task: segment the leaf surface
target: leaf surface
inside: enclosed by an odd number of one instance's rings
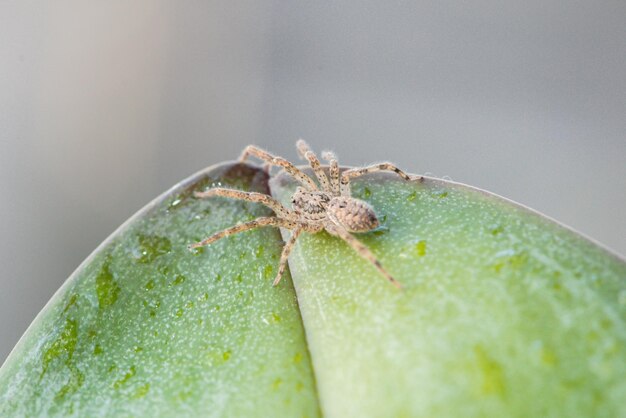
[[[91,417],[183,416],[222,417],[278,416],[309,417],[320,416],[315,385],[297,304],[289,275],[279,289],[271,287],[282,245],[277,229],[268,228],[234,236],[191,253],[186,246],[235,223],[272,213],[260,206],[224,199],[198,199],[191,196],[193,191],[217,185],[267,193],[267,176],[263,171],[247,166],[226,164],[196,175],[166,193],[135,216],[90,256],[57,293],[39,315],[0,370],[0,417],[66,416]]]
[[[399,292],[342,241],[325,233],[302,236],[289,261],[295,284],[316,376],[321,403],[326,417],[473,417],[548,417],[626,416],[626,264],[619,258],[560,225],[514,203],[470,187],[433,179],[408,183],[393,176],[379,175],[355,182],[352,195],[371,202],[383,224],[382,230],[355,235],[377,255],[385,268],[405,287]],[[274,194],[286,204],[295,185],[284,175],[270,183]]]
[[[283,243],[277,229],[265,228],[234,235],[192,253],[186,246],[227,227],[271,213],[259,205],[221,198],[195,199],[192,192],[217,186],[269,193],[267,174],[248,165],[223,164],[191,177],[147,206],[118,230],[82,264],[40,313],[0,370],[0,416],[228,416],[343,417],[626,416],[626,262],[599,246],[548,219],[511,202],[466,186],[433,179],[409,183],[382,174],[354,181],[353,195],[370,202],[384,225],[378,231],[356,235],[404,286],[399,292],[342,241],[325,233],[301,236],[289,262],[298,297],[287,274],[279,287],[272,287]],[[288,205],[295,184],[281,174],[271,181],[271,193]]]

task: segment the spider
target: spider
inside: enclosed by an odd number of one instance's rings
[[[301,184],[292,196],[292,209],[286,207],[269,195],[224,188],[215,188],[193,194],[199,198],[219,196],[263,204],[273,210],[276,216],[260,218],[233,226],[217,233],[199,242],[189,245],[190,249],[208,245],[230,235],[265,226],[281,227],[293,231],[283,248],[278,271],[273,286],[278,285],[286,268],[288,257],[301,232],[316,233],[324,230],[348,243],[361,257],[371,262],[384,278],[397,288],[401,288],[401,284],[389,274],[370,250],[351,234],[372,231],[380,225],[372,207],[365,201],[352,197],[350,191],[350,181],[359,176],[378,171],[391,171],[408,181],[414,179],[391,163],[385,162],[361,168],[352,168],[340,173],[336,156],[330,151],[323,152],[321,157],[329,163],[329,178],[325,173],[316,154],[312,152],[305,140],[299,140],[296,144],[300,157],[308,161],[319,183],[319,187],[311,178],[290,162],[252,145],[246,146],[238,161],[243,162],[251,156],[258,158],[266,163],[266,167],[277,166],[281,167]]]

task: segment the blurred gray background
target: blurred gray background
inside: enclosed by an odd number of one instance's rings
[[[412,173],[430,173],[484,188],[535,208],[587,234],[620,253],[626,254],[626,1],[581,1],[559,0],[445,2],[407,1],[298,2],[294,1],[14,1],[0,0],[0,261],[0,363],[41,308],[77,265],[124,220],[168,187],[204,166],[236,158],[245,144],[254,143],[295,160],[294,140],[303,136],[317,149],[334,149],[347,166],[389,159]]]

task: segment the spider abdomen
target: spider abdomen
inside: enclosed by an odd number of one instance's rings
[[[327,206],[328,217],[334,222],[351,232],[364,232],[369,231],[379,226],[379,222],[372,207],[366,202],[362,200],[345,196],[339,196],[331,199]]]

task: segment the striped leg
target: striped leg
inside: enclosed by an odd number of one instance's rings
[[[350,196],[350,180],[357,177],[370,173],[380,171],[390,171],[395,173],[404,179],[408,181],[412,180],[412,178],[394,165],[390,163],[386,162],[385,163],[381,163],[362,168],[354,168],[343,172],[341,176],[340,188],[341,190],[341,195],[346,196]]]
[[[328,179],[326,175],[321,167],[319,160],[315,154],[304,140],[299,139],[296,144],[300,156],[309,161],[309,163],[315,174],[321,186],[323,191],[330,192],[330,187]]]
[[[279,269],[276,277],[273,283],[273,286],[277,286],[281,280],[281,279],[286,267],[289,255],[298,237],[302,231],[302,228],[296,227],[293,231],[290,238],[283,248],[280,261]]]
[[[329,151],[325,151],[321,154],[323,159],[329,162],[329,174],[331,187],[331,191],[334,196],[340,196],[340,190],[339,181],[340,175],[338,163],[337,158],[333,152]]]
[[[239,224],[216,233],[200,242],[194,243],[189,245],[188,248],[192,249],[208,245],[222,238],[241,232],[261,227],[269,226],[282,227],[289,229],[295,229],[298,225],[298,223],[274,217],[261,217],[251,221]]]
[[[343,228],[339,227],[325,228],[332,235],[338,236],[345,241],[363,258],[371,262],[380,273],[393,285],[400,290],[402,287],[399,282],[394,279],[382,266],[380,262],[370,250],[347,231]]]
[[[294,212],[282,205],[281,203],[269,196],[261,193],[251,192],[246,192],[232,189],[222,188],[214,188],[203,192],[194,192],[194,196],[200,198],[206,198],[214,196],[219,196],[241,200],[260,203],[268,207],[274,211],[279,218],[290,219],[294,219]]]
[[[308,190],[318,190],[318,188],[314,181],[291,163],[284,158],[275,156],[253,145],[249,145],[244,150],[240,156],[238,161],[243,162],[251,156],[253,156],[272,165],[281,167],[297,180]]]

